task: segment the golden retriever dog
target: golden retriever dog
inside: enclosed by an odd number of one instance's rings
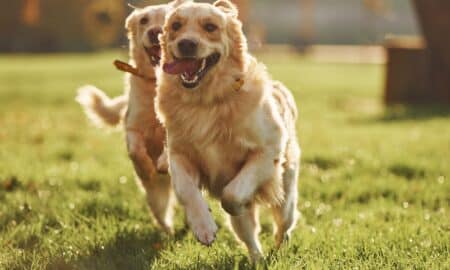
[[[266,68],[248,53],[246,40],[243,34],[236,7],[229,0],[219,0],[213,4],[201,3],[187,3],[168,13],[161,37],[163,71],[158,80],[156,107],[158,116],[167,130],[167,142],[170,174],[176,196],[184,208],[189,226],[198,240],[205,245],[212,245],[218,229],[201,191],[202,187],[221,201],[222,208],[229,213],[232,227],[236,235],[246,246],[252,259],[256,260],[263,255],[257,235],[259,230],[257,207],[261,204],[268,205],[272,211],[276,228],[275,235],[278,247],[288,237],[297,220],[297,180],[299,172],[300,149],[296,137],[296,127],[297,109],[291,93],[281,83],[273,81],[266,72]]]
[[[156,5],[143,8],[137,8],[126,18],[126,29],[128,29],[130,65],[136,67],[139,74],[127,74],[125,79],[126,83],[126,90],[124,95],[111,99],[103,92],[93,86],[86,86],[81,88],[76,99],[84,108],[86,113],[93,122],[113,126],[117,125],[123,117],[126,134],[126,140],[128,152],[140,181],[141,185],[146,192],[147,200],[153,214],[160,226],[168,232],[172,232],[173,203],[174,199],[170,181],[167,173],[167,158],[164,153],[165,130],[156,117],[154,106],[157,72],[161,51],[158,37],[161,33],[167,12],[190,0],[176,0],[166,5]],[[127,107],[126,116],[122,115]]]

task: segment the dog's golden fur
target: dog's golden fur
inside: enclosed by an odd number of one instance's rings
[[[263,65],[248,53],[246,41],[242,31],[235,6],[227,0],[220,0],[213,4],[199,3],[184,4],[169,14],[164,27],[164,32],[160,39],[162,46],[162,63],[169,63],[181,57],[176,45],[183,39],[193,39],[198,45],[198,57],[203,58],[213,53],[220,53],[221,57],[218,63],[211,69],[194,90],[187,89],[182,85],[180,77],[164,73],[159,77],[156,101],[157,114],[167,130],[170,171],[176,195],[186,211],[187,220],[198,240],[202,243],[208,245],[214,241],[217,227],[197,186],[202,186],[221,201],[223,207],[231,216],[231,223],[236,234],[247,246],[253,259],[261,257],[262,253],[257,237],[258,223],[256,216],[256,205],[260,202],[264,202],[272,208],[277,229],[276,237],[278,245],[287,237],[294,226],[297,216],[297,182],[300,152],[296,137],[295,124],[297,113],[295,103],[291,94],[281,83],[272,81]],[[217,25],[215,33],[205,32],[202,26],[206,21]],[[244,82],[238,91],[232,88],[237,79]],[[181,23],[182,28],[176,31],[171,28],[174,22]]]
[[[157,169],[161,171],[167,170],[167,158],[164,152],[165,130],[156,117],[154,106],[157,70],[151,61],[144,47],[154,46],[149,39],[147,31],[164,26],[166,12],[190,0],[176,0],[166,5],[158,5],[135,9],[127,18],[125,25],[128,32],[129,44],[129,64],[135,67],[148,78],[156,78],[151,80],[130,74],[126,74],[125,79],[126,89],[124,95],[111,99],[100,90],[91,85],[80,88],[77,100],[82,105],[90,119],[103,125],[116,126],[124,117],[124,122],[128,152],[140,181],[139,182],[145,191],[150,208],[160,226],[168,232],[172,232],[173,204],[174,200],[169,177],[166,173],[158,173]]]

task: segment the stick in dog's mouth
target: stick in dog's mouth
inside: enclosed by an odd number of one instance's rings
[[[136,68],[125,62],[119,60],[115,60],[113,63],[116,68],[121,71],[129,73],[147,80],[151,81],[155,81],[157,79],[150,77],[146,76],[146,75],[141,73],[139,69]]]
[[[164,72],[174,75],[180,75],[181,81],[184,87],[190,89],[194,88],[198,86],[201,80],[211,68],[219,62],[221,55],[217,52],[207,56],[209,57],[199,59],[195,58],[183,58],[181,59],[174,57],[174,61],[170,63],[164,63],[163,68]]]

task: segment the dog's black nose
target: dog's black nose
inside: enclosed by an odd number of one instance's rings
[[[150,42],[154,45],[160,44],[159,43],[159,41],[158,36],[162,33],[162,29],[160,27],[156,27],[149,30],[148,30],[147,34]]]
[[[196,55],[197,51],[197,47],[198,47],[196,42],[188,39],[184,39],[178,42],[178,48],[181,54],[186,57],[191,57]]]

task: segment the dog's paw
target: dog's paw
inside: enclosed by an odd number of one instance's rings
[[[161,227],[165,233],[171,236],[172,236],[176,233],[175,232],[174,228],[170,225],[161,225]]]
[[[253,250],[249,250],[249,254],[251,261],[253,264],[257,264],[264,263],[265,257],[264,259],[264,255],[261,250],[255,249]]]
[[[290,238],[289,234],[285,232],[277,232],[275,236],[275,245],[278,250],[282,245],[284,243],[288,242]]]
[[[209,246],[211,246],[215,239],[218,228],[216,224],[212,218],[208,218],[201,220],[199,219],[191,223],[191,228],[194,234],[198,241],[204,245]]]

